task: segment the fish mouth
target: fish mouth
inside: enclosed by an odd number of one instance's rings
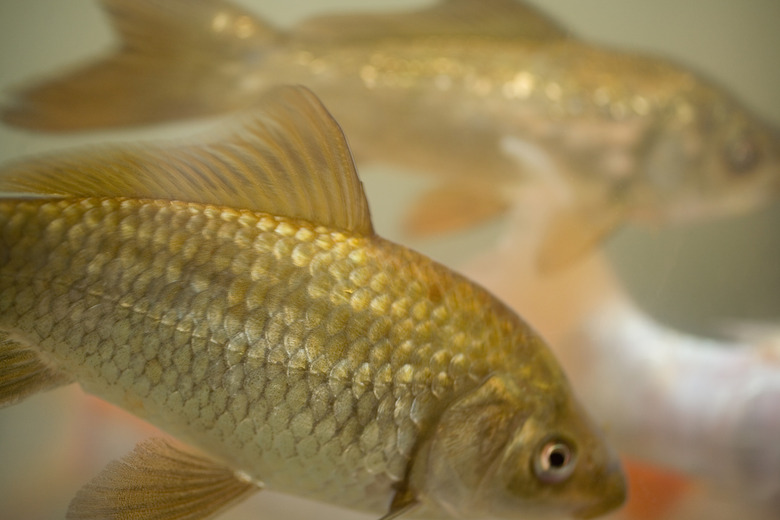
[[[573,516],[577,518],[586,519],[594,518],[605,514],[618,508],[626,501],[627,495],[627,482],[621,467],[620,461],[616,458],[611,462],[602,475],[595,476],[595,487],[601,490],[600,499],[596,502],[589,504],[574,511]]]

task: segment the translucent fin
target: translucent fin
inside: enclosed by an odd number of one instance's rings
[[[256,18],[228,2],[219,0],[103,0],[103,4],[120,38],[120,45],[117,51],[100,60],[48,81],[18,90],[1,115],[6,123],[38,130],[53,131],[83,130],[106,127],[135,125],[223,112],[247,105],[238,84],[249,66],[256,67],[268,45],[276,41],[278,33]]]
[[[0,407],[8,406],[36,393],[54,388],[58,386],[71,383],[70,379],[45,365],[34,351],[9,338],[5,332],[0,331]]]
[[[540,246],[538,261],[539,270],[543,273],[552,273],[563,269],[580,259],[600,245],[625,219],[625,209],[623,205],[605,203],[604,205],[580,206],[556,215],[550,223]]]
[[[141,443],[127,456],[110,464],[94,479],[79,491],[71,503],[67,515],[67,520],[202,520],[211,518],[260,490],[258,486],[238,476],[230,469],[198,455],[181,450],[162,439],[152,439]]]
[[[297,27],[294,34],[298,39],[325,42],[341,42],[374,41],[385,38],[431,37],[439,36],[456,37],[478,37],[500,39],[555,39],[565,37],[567,32],[562,26],[535,9],[517,0],[445,0],[431,7],[408,13],[384,14],[333,15],[314,18],[304,22]]]
[[[426,193],[416,201],[410,212],[406,215],[403,226],[406,233],[414,237],[426,237],[461,230],[485,222],[502,214],[508,209],[509,205],[496,189],[491,189],[482,185],[477,186],[465,185],[449,185],[436,188]]]
[[[373,233],[366,198],[343,133],[337,123],[312,93],[303,87],[279,87],[264,96],[238,132],[213,144],[169,147],[148,146],[144,147],[112,146],[18,163],[0,170],[0,191],[29,194],[34,197],[114,197],[175,200],[226,206],[303,219],[313,223],[362,234]]]
[[[421,507],[422,504],[418,501],[414,494],[402,489],[396,492],[388,512],[378,520],[394,520],[405,516],[409,514],[413,511]]]

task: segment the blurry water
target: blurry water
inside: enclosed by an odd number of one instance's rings
[[[725,318],[780,321],[780,203],[751,215],[668,230],[623,229],[607,247],[621,275],[643,307],[663,321],[690,331],[717,334]],[[596,41],[624,48],[661,52],[717,80],[765,117],[780,127],[780,67],[776,66],[780,42],[780,4],[775,0],[657,0],[651,3],[644,0],[534,0],[536,4],[557,16],[577,33]],[[0,411],[0,517],[8,520],[62,518],[70,496],[112,457],[128,451],[133,442],[149,433],[119,416],[115,422],[96,411],[94,402],[85,402],[77,388],[70,388],[38,397],[13,408]],[[0,4],[0,90],[104,51],[113,37],[95,2],[84,0],[3,0]],[[398,228],[399,214],[427,180],[400,176],[389,170],[374,168],[362,172],[379,234],[402,241]],[[412,0],[339,0],[288,0],[282,3],[245,0],[239,2],[284,26],[314,13],[366,9],[402,9],[432,3]],[[0,127],[0,161],[84,142],[188,133],[190,125],[173,125],[163,129],[70,137],[37,135]],[[496,222],[472,233],[410,244],[455,267],[497,238],[503,228]],[[240,508],[222,516],[225,520],[322,517],[331,509],[288,498],[259,495]],[[332,516],[346,519],[362,517],[353,513],[334,510]]]

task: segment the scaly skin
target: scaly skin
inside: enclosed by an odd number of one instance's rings
[[[522,390],[568,393],[567,384],[542,342],[515,316],[484,291],[424,257],[376,237],[356,236],[303,222],[244,210],[175,201],[89,198],[85,199],[0,201],[0,328],[21,344],[32,346],[52,368],[73,378],[88,390],[146,419],[272,488],[350,507],[384,513],[397,483],[403,481],[419,445],[450,401],[477,386],[492,372],[509,373]]]

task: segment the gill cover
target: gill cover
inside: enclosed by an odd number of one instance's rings
[[[488,476],[496,471],[497,462],[513,431],[517,429],[524,417],[518,401],[509,387],[512,383],[500,375],[493,375],[478,388],[466,394],[451,404],[443,414],[429,440],[428,453],[424,460],[425,468],[422,475],[415,475],[424,479],[424,495],[443,509],[467,517],[470,512],[479,513],[487,509],[481,489]]]

